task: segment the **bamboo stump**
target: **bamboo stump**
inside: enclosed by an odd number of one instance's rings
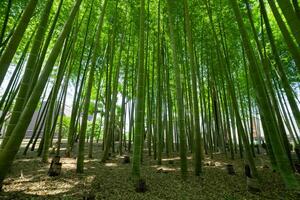
[[[236,174],[234,168],[232,164],[228,164],[227,166],[226,164],[226,168],[229,175],[235,175]]]
[[[260,185],[257,179],[253,178],[251,178],[247,177],[247,190],[252,193],[257,193],[261,192],[261,191],[259,187],[260,187]]]
[[[250,166],[247,163],[245,166],[245,171],[247,186],[247,190],[252,193],[256,193],[261,192],[260,187],[260,185],[257,179],[252,177]]]
[[[147,190],[146,181],[143,179],[139,179],[136,183],[135,188],[136,192],[141,193],[145,193]]]
[[[123,160],[123,164],[127,164],[130,163],[130,157],[126,155],[127,156],[124,156]]]
[[[48,175],[52,177],[57,176],[59,176],[61,172],[62,164],[61,162],[60,164],[60,156],[56,156],[52,159],[51,163],[48,173]]]
[[[173,165],[174,164],[174,160],[170,160],[169,159],[168,164]]]

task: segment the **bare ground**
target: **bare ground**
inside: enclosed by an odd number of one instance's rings
[[[97,199],[141,199],[162,200],[166,199],[191,200],[199,200],[203,199],[208,200],[219,200],[224,199],[228,200],[261,199],[280,199],[285,200],[300,199],[297,193],[292,191],[286,191],[282,182],[278,174],[273,172],[270,168],[263,168],[263,166],[269,164],[265,155],[262,155],[255,159],[262,181],[261,186],[262,192],[255,194],[247,192],[246,180],[243,170],[243,162],[240,158],[233,161],[220,154],[214,154],[213,160],[206,156],[202,174],[199,178],[193,175],[193,161],[189,156],[189,173],[187,181],[182,181],[180,174],[180,161],[178,155],[174,155],[169,158],[164,158],[161,166],[157,165],[156,161],[145,152],[141,171],[143,177],[146,181],[148,191],[145,193],[139,193],[135,192],[134,185],[130,177],[131,171],[131,165],[122,163],[122,156],[113,156],[105,163],[100,163],[101,153],[98,143],[94,149],[94,159],[85,158],[85,169],[83,174],[76,174],[76,158],[62,158],[62,174],[58,177],[50,177],[46,175],[50,164],[40,163],[40,158],[36,157],[35,153],[31,152],[26,156],[22,156],[22,149],[16,159],[9,175],[4,183],[3,192],[0,193],[0,199],[14,199],[18,200],[25,199],[84,199],[84,197],[89,197]],[[236,175],[228,175],[226,169],[226,164],[234,164]],[[64,155],[64,149],[62,149],[62,155]],[[174,161],[170,163],[169,160]]]

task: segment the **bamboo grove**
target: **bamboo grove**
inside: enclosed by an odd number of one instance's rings
[[[213,157],[215,153],[225,154],[228,159],[243,159],[249,165],[254,178],[260,179],[254,158],[258,153],[254,133],[259,131],[252,119],[256,119],[261,123],[264,140],[258,144],[265,144],[273,169],[279,172],[287,188],[300,189],[295,174],[294,161],[291,156],[290,142],[299,149],[300,112],[298,104],[300,61],[300,13],[298,0],[180,0],[176,1],[168,0],[38,0],[18,1],[9,0],[0,2],[0,59],[1,109],[0,124],[4,134],[0,149],[0,188],[20,148],[34,113],[37,113],[32,136],[23,152],[36,151],[42,162],[48,162],[51,148],[55,147],[55,154],[60,156],[62,139],[68,140],[64,156],[70,157],[75,155],[77,159],[77,173],[84,173],[84,149],[88,146],[88,157],[93,158],[93,145],[100,142],[103,154],[100,162],[104,162],[113,154],[132,154],[132,177],[137,180],[144,176],[140,166],[144,156],[152,156],[160,166],[163,158],[179,154],[182,179],[187,180],[190,167],[196,177],[201,175],[204,155]],[[187,156],[191,154],[194,166],[187,166]],[[65,114],[69,102],[70,114]]]

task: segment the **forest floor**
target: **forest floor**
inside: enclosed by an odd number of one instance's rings
[[[22,156],[23,150],[21,149],[14,163],[10,173],[4,183],[3,190],[0,194],[0,199],[14,199],[18,200],[27,199],[59,199],[64,200],[83,199],[88,196],[93,197],[90,199],[129,199],[170,200],[174,199],[183,200],[219,200],[266,199],[279,200],[300,199],[295,192],[286,191],[282,182],[278,174],[273,172],[270,168],[262,167],[270,164],[264,154],[256,158],[256,162],[262,181],[261,186],[262,192],[255,194],[247,192],[246,179],[244,173],[244,163],[240,158],[233,161],[220,154],[214,154],[212,159],[206,155],[203,168],[203,174],[199,177],[194,176],[193,171],[193,162],[190,156],[188,160],[189,172],[187,181],[183,182],[180,175],[180,161],[178,155],[174,155],[169,158],[163,158],[162,165],[158,166],[156,161],[145,152],[141,170],[143,178],[146,180],[148,191],[144,193],[139,193],[135,192],[134,184],[130,178],[131,170],[131,164],[122,164],[123,157],[119,156],[113,156],[105,163],[100,163],[101,153],[99,143],[94,146],[94,159],[88,159],[86,155],[85,164],[85,172],[82,174],[76,174],[76,158],[61,158],[62,166],[62,174],[57,177],[51,177],[47,176],[49,164],[40,163],[40,158],[36,157],[35,153],[29,152],[27,156]],[[234,165],[236,175],[228,175],[226,167],[229,163]],[[64,149],[62,149],[62,155],[64,155]]]

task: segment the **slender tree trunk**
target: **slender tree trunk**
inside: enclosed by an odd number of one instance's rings
[[[276,0],[286,20],[286,21],[290,28],[291,32],[295,38],[299,46],[300,42],[300,31],[299,26],[300,28],[300,19],[299,19],[294,11],[292,4],[290,1],[282,0]]]
[[[124,78],[122,95],[122,99],[121,116],[121,122],[119,144],[119,154],[122,155],[123,153],[123,143],[126,144],[126,140],[124,139],[123,141],[123,134],[125,137],[126,131],[126,108],[125,104],[127,92],[127,86],[129,62],[130,53],[131,35],[131,24],[130,26],[130,35],[128,41],[128,45],[127,54],[126,63],[124,67]]]
[[[144,99],[144,68],[145,70],[144,63],[144,50],[145,28],[145,0],[140,0],[140,19],[139,42],[139,54],[137,76],[137,96],[136,94],[137,99],[136,103],[135,120],[135,129],[134,146],[133,155],[132,174],[135,179],[139,179],[140,177],[140,173],[141,151],[141,146],[143,141],[144,129],[144,111],[145,113],[144,104],[145,104]]]
[[[102,11],[100,16],[99,19],[98,24],[95,41],[95,45],[93,50],[90,68],[90,71],[86,90],[86,94],[83,105],[84,105],[83,110],[82,123],[79,135],[79,143],[78,150],[77,165],[76,172],[79,173],[83,173],[84,165],[84,154],[85,138],[87,126],[87,121],[89,108],[92,89],[94,78],[94,74],[96,66],[97,52],[97,51],[100,46],[100,40],[103,26],[104,18],[108,1],[109,0],[105,0],[102,7]]]
[[[194,123],[193,131],[195,134],[195,146],[195,153],[194,157],[195,161],[195,175],[199,176],[202,171],[202,166],[201,168],[202,162],[202,150],[201,143],[202,145],[201,133],[200,124],[199,109],[198,98],[197,89],[196,66],[195,62],[193,42],[190,17],[189,11],[188,4],[187,0],[183,0],[184,4],[185,23],[185,27],[187,32],[188,46],[188,52],[190,60],[191,73],[192,77],[192,89],[193,101]]]
[[[8,141],[10,136],[14,129],[14,128],[18,121],[27,99],[25,98],[29,95],[28,92],[31,89],[28,87],[32,77],[32,72],[34,68],[34,66],[38,57],[38,52],[42,43],[45,33],[51,8],[52,6],[53,0],[47,0],[47,4],[41,17],[39,22],[40,24],[37,31],[34,39],[32,48],[27,62],[25,67],[25,71],[22,79],[20,89],[18,93],[16,101],[8,127],[6,133],[6,135],[3,142],[2,143],[1,148],[3,149]],[[0,60],[0,66],[2,66],[1,59]],[[5,55],[5,51],[3,55],[4,57]],[[0,83],[1,81],[1,76],[0,78]]]
[[[271,27],[269,21],[264,3],[262,0],[260,0],[261,11],[266,27],[266,31],[268,35],[270,43],[276,64],[278,72],[280,78],[287,96],[287,98],[291,107],[291,109],[297,123],[298,129],[300,126],[300,112],[296,101],[294,96],[294,92],[289,83],[285,71],[284,73],[284,68],[280,59],[275,42]]]
[[[60,118],[58,134],[57,147],[56,151],[56,155],[60,155],[61,143],[62,137],[63,125],[63,121],[65,109],[66,100],[67,96],[67,92],[69,80],[71,74],[72,68],[70,68],[68,75],[65,79],[64,83],[63,92],[63,98],[61,107],[60,112],[61,110]]]
[[[184,113],[184,105],[182,91],[181,85],[182,81],[180,77],[180,66],[178,60],[178,51],[176,43],[176,37],[174,28],[175,20],[175,12],[176,8],[174,4],[175,4],[175,2],[171,0],[167,0],[168,6],[168,15],[170,34],[170,41],[171,45],[174,70],[176,86],[176,95],[177,115],[178,121],[179,135],[180,149],[181,175],[184,180],[186,180],[187,176],[187,172],[186,141],[185,124]]]
[[[37,81],[41,71],[44,60],[46,56],[47,51],[53,34],[55,30],[55,27],[57,23],[61,9],[62,5],[64,0],[60,0],[58,7],[55,14],[54,19],[52,23],[49,31],[42,48],[37,61],[33,69],[32,74],[32,75],[29,87],[30,88],[28,92],[27,99],[30,93],[31,94],[32,91]]]
[[[256,62],[255,55],[252,48],[242,17],[236,0],[229,0],[231,4],[238,24],[239,30],[243,40],[243,44],[245,48],[246,54],[248,58],[249,64],[252,66],[249,69],[251,78],[253,83],[256,94],[257,101],[259,106],[261,116],[266,123],[267,130],[265,131],[273,134],[269,134],[272,145],[272,149],[274,152],[275,158],[279,168],[280,173],[285,183],[288,188],[295,189],[299,188],[299,186],[291,168],[285,151],[282,145],[279,133],[277,132],[275,127],[273,118],[270,116],[273,116],[273,113],[268,102],[270,102],[265,91],[263,87],[264,86],[258,64]]]
[[[19,22],[19,23],[16,28],[3,53],[0,58],[0,64],[1,68],[0,69],[0,85],[1,85],[4,79],[6,73],[12,60],[15,53],[23,36],[25,31],[32,16],[35,10],[38,0],[30,0],[27,5]]]
[[[61,33],[53,47],[53,48],[49,56],[48,60],[45,64],[43,71],[36,85],[31,94],[15,128],[14,129],[11,135],[11,137],[8,141],[4,149],[0,153],[0,189],[2,188],[2,184],[5,177],[14,159],[14,158],[18,151],[27,129],[36,107],[39,101],[39,97],[41,96],[42,92],[55,63],[57,57],[60,52],[64,40],[69,33],[71,29],[74,19],[79,9],[82,0],[77,0],[67,20]]]
[[[161,26],[160,28],[161,19],[160,21],[161,15],[160,17],[161,5],[161,1],[159,0],[158,5],[158,23],[157,27],[158,31],[157,38],[157,97],[156,95],[157,100],[156,109],[157,109],[156,116],[157,114],[156,119],[157,125],[156,129],[157,144],[157,161],[158,165],[161,165],[163,146],[163,140],[162,142],[163,136],[162,117],[162,95],[161,93],[163,88],[162,87],[161,81],[162,65],[161,58],[162,60],[161,45],[161,39],[160,32]]]
[[[53,91],[52,91],[50,100],[49,107],[47,114],[46,121],[44,136],[44,141],[42,155],[42,162],[48,162],[49,149],[51,137],[51,132],[50,134],[53,125],[55,125],[55,120],[53,120],[53,118],[54,110],[62,80],[66,70],[69,51],[72,47],[72,43],[70,46],[69,43],[68,37],[65,41],[58,72],[57,73],[57,78],[55,82]]]
[[[102,74],[102,70],[99,74],[99,79],[96,97],[95,106],[93,116],[92,126],[91,133],[89,140],[89,146],[88,153],[88,157],[91,158],[93,157],[93,144],[95,132],[96,121],[98,112],[98,102],[100,97],[100,93],[102,78],[101,80]]]
[[[9,18],[11,8],[12,4],[12,0],[8,0],[7,8],[5,13],[5,17],[2,25],[0,36],[0,47],[2,44],[2,42],[4,38],[5,32]]]
[[[286,43],[290,52],[295,60],[298,71],[299,74],[300,70],[300,51],[298,47],[299,43],[298,44],[298,45],[296,44],[291,36],[285,23],[282,18],[282,17],[279,12],[274,1],[272,0],[268,0],[269,5],[275,18],[283,36]]]
[[[92,9],[91,7],[90,11],[87,24],[87,30],[85,34],[83,46],[83,48],[80,59],[78,72],[75,87],[75,91],[73,99],[71,116],[68,133],[67,141],[67,145],[66,156],[69,157],[71,156],[71,153],[73,149],[74,140],[74,136],[76,133],[76,118],[81,109],[79,109],[80,97],[83,89],[87,71],[88,65],[89,62],[91,57],[93,47],[93,43],[91,46],[89,50],[87,61],[85,65],[84,71],[82,77],[80,81],[81,68],[83,64],[82,63],[84,52],[86,45],[87,37],[91,15],[91,11]]]

